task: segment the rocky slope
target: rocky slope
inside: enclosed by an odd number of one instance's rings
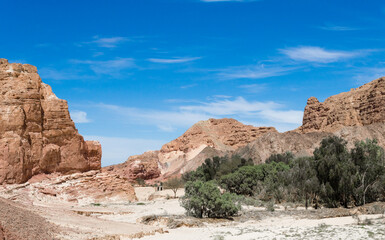
[[[297,129],[283,133],[279,133],[273,128],[257,128],[250,126],[246,126],[232,119],[211,119],[207,121],[198,122],[180,137],[171,142],[164,145],[161,150],[138,156],[130,157],[127,162],[117,167],[113,167],[109,170],[118,169],[123,174],[133,179],[138,176],[148,179],[160,176],[173,176],[196,168],[208,157],[230,154],[236,154],[242,157],[253,159],[255,163],[261,163],[272,154],[290,151],[299,156],[311,155],[322,139],[333,134],[343,138],[348,142],[348,147],[353,147],[355,141],[368,139],[377,139],[380,146],[385,147],[385,76],[355,89],[329,97],[322,103],[314,97],[309,98],[303,115],[303,125]]]
[[[105,171],[117,172],[119,174],[132,180],[137,178],[148,179],[156,178],[160,176],[165,177],[177,175],[184,172],[192,170],[201,165],[206,158],[226,154],[246,145],[266,133],[271,132],[277,132],[275,128],[269,127],[254,127],[249,125],[245,125],[233,119],[226,118],[222,119],[210,119],[206,121],[200,121],[194,125],[178,138],[162,146],[161,150],[148,152],[141,155],[130,157],[125,163],[104,168]]]
[[[304,112],[303,125],[297,130],[300,132],[312,132],[316,131],[321,132],[334,132],[346,126],[364,126],[385,121],[385,77],[383,77],[366,84],[358,88],[329,97],[323,103],[318,101],[318,99],[314,97],[309,98]]]
[[[98,142],[90,141],[84,141],[83,137],[79,134],[69,114],[67,102],[56,97],[49,86],[43,83],[37,72],[36,67],[26,64],[11,64],[5,59],[0,59],[0,183],[23,183],[36,174],[58,172],[65,173],[82,172],[94,169],[100,169],[101,159],[101,147]]]
[[[303,125],[295,130],[283,133],[269,133],[262,136],[245,147],[238,150],[234,153],[246,158],[251,158],[257,163],[261,163],[272,154],[281,153],[290,151],[299,156],[311,155],[315,148],[319,146],[320,141],[327,136],[334,135],[344,138],[348,143],[349,148],[353,147],[355,141],[369,139],[377,139],[380,146],[385,149],[385,76],[366,84],[358,88],[329,97],[323,103],[318,101],[314,96],[308,99],[303,118]]]
[[[47,240],[58,239],[55,237],[57,229],[55,225],[48,222],[44,218],[33,212],[29,210],[24,206],[8,200],[0,198],[0,202],[1,206],[0,211],[0,240],[23,240],[27,239],[42,240]]]

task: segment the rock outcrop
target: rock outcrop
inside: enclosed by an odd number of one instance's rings
[[[358,88],[329,97],[323,103],[318,101],[318,99],[314,97],[309,98],[304,112],[303,121],[303,125],[297,130],[300,132],[334,132],[346,126],[364,126],[385,121],[385,77],[383,77],[366,84]]]
[[[175,176],[184,172],[193,170],[202,164],[205,159],[209,157],[236,154],[246,158],[251,158],[256,163],[263,163],[270,155],[290,151],[299,156],[311,155],[316,147],[318,147],[322,139],[328,136],[334,135],[344,138],[348,143],[348,148],[353,147],[356,141],[368,139],[377,139],[380,146],[385,147],[385,77],[373,81],[358,88],[328,98],[322,103],[315,97],[309,98],[304,113],[302,126],[297,129],[283,133],[279,133],[273,128],[246,126],[233,119],[211,119],[199,122],[186,131],[182,136],[164,145],[159,151],[149,152],[142,155],[130,157],[124,164],[110,167],[109,171],[116,171],[130,179],[134,179],[139,176],[144,179],[151,179],[159,175],[163,177]]]
[[[319,102],[317,98],[313,97],[308,99],[303,118],[303,125],[295,130],[283,133],[269,133],[262,136],[245,147],[239,150],[235,153],[245,158],[251,158],[257,163],[263,162],[272,154],[282,153],[290,151],[299,156],[311,155],[316,147],[318,147],[322,139],[328,136],[335,135],[344,139],[348,142],[348,148],[352,148],[355,142],[367,139],[376,139],[381,147],[385,148],[385,76],[366,84],[358,88],[329,97],[323,103]]]
[[[23,183],[36,174],[58,172],[65,173],[82,172],[94,169],[100,169],[101,159],[101,145],[97,142],[86,142],[78,132],[69,114],[67,102],[57,98],[50,87],[42,82],[35,67],[31,65],[10,63],[4,59],[0,59],[0,183]]]
[[[42,174],[36,175],[30,179],[27,183],[18,185],[8,185],[4,188],[10,190],[15,194],[17,200],[17,195],[22,192],[31,194],[39,201],[74,202],[82,204],[99,203],[125,202],[134,201],[136,200],[136,195],[133,187],[126,179],[116,174],[109,172],[102,172],[99,170],[94,170],[83,173],[76,173],[67,175],[63,175],[59,173],[47,174]]]
[[[222,119],[211,119],[199,122],[194,125],[181,136],[174,140],[162,146],[161,150],[148,152],[141,155],[130,157],[125,163],[104,168],[107,171],[112,171],[122,175],[132,180],[139,178],[145,179],[152,179],[160,176],[165,177],[174,176],[194,169],[201,165],[206,158],[226,154],[246,145],[266,133],[271,132],[277,132],[275,128],[271,127],[256,127],[243,124],[233,119],[226,118]]]

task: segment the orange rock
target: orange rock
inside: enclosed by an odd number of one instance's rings
[[[100,169],[101,153],[101,145],[96,142],[85,142],[83,138],[77,131],[68,111],[68,106],[65,100],[58,99],[52,91],[51,87],[43,83],[38,75],[36,67],[26,64],[11,64],[5,59],[0,59],[0,183],[21,183],[26,181],[34,175],[42,173],[59,172],[63,173],[82,172],[94,169]]]
[[[245,125],[234,119],[226,118],[221,119],[210,119],[206,121],[201,121],[195,124],[181,136],[174,140],[162,146],[161,151],[150,151],[140,155],[129,157],[125,163],[107,167],[103,170],[114,172],[131,180],[141,178],[145,180],[163,177],[177,176],[187,171],[193,170],[200,166],[205,159],[215,156],[220,156],[233,151],[248,144],[262,135],[269,132],[277,132],[275,128],[271,127],[256,127],[249,125]]]
[[[297,130],[301,132],[312,132],[316,131],[323,132],[334,132],[346,126],[364,126],[385,121],[385,77],[383,77],[366,84],[358,88],[329,97],[322,103],[320,102],[314,97],[309,98],[304,112],[303,125]]]

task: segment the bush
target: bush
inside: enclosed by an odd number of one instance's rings
[[[239,204],[235,204],[235,195],[228,193],[221,194],[221,193],[218,187],[215,183],[211,181],[207,182],[199,181],[193,182],[187,182],[185,186],[185,195],[182,199],[181,205],[186,209],[188,215],[201,218],[203,217],[216,218],[227,218],[233,216],[239,212],[240,208]]]
[[[270,157],[265,160],[265,163],[270,163],[275,162],[277,163],[282,162],[286,164],[289,164],[294,158],[294,154],[291,152],[284,152],[286,153],[278,154],[272,154]]]
[[[259,181],[263,181],[264,177],[262,165],[255,166],[246,166],[239,168],[236,172],[221,177],[220,182],[221,186],[228,191],[232,193],[244,195],[253,196],[258,185]]]
[[[211,159],[206,159],[204,163],[194,171],[188,172],[182,175],[182,178],[185,182],[190,181],[194,181],[198,180],[203,181],[219,180],[222,176],[236,171],[239,167],[245,166],[254,165],[253,161],[250,159],[247,160],[239,157],[235,155],[231,157],[215,157]]]

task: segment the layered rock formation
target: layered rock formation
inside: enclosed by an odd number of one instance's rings
[[[385,121],[385,76],[348,92],[341,93],[327,98],[323,103],[319,102],[317,98],[313,97],[309,98],[304,112],[303,125],[297,130],[304,133],[317,131],[320,132],[334,132],[345,126],[364,126]]]
[[[86,142],[78,132],[69,114],[67,102],[56,97],[49,86],[43,83],[37,72],[36,67],[26,64],[10,64],[6,59],[0,59],[0,183],[21,183],[26,181],[34,175],[41,173],[59,172],[63,173],[82,172],[94,169],[100,169],[101,153],[101,145],[97,142]]]
[[[257,163],[261,163],[272,154],[281,153],[288,151],[292,152],[298,156],[311,155],[316,147],[318,147],[322,139],[328,136],[335,135],[344,139],[348,142],[348,148],[352,148],[356,141],[368,139],[377,139],[380,146],[385,149],[385,76],[366,84],[358,88],[329,97],[323,103],[314,97],[309,98],[306,105],[303,118],[303,125],[295,130],[283,133],[272,133],[266,134],[254,141],[244,148],[240,149],[235,153],[245,158],[251,158]]]
[[[63,175],[58,173],[50,174],[42,174],[36,175],[30,179],[27,183],[19,185],[11,185],[5,189],[11,190],[16,196],[28,193],[32,195],[40,201],[50,201],[54,199],[57,202],[74,202],[82,204],[99,203],[126,202],[135,201],[136,197],[134,189],[130,183],[124,178],[116,174],[103,172],[99,170],[95,170],[82,173],[76,173],[67,175]]]
[[[275,128],[269,127],[254,127],[249,125],[245,125],[233,119],[223,118],[225,119],[210,119],[206,121],[200,121],[194,125],[178,138],[162,146],[161,151],[154,151],[145,153],[141,155],[130,157],[125,163],[105,168],[106,171],[111,171],[116,172],[132,180],[137,178],[150,179],[161,176],[166,177],[173,175],[177,175],[184,172],[192,170],[200,166],[205,159],[210,157],[227,154],[251,142],[266,133],[271,132],[277,132]]]

